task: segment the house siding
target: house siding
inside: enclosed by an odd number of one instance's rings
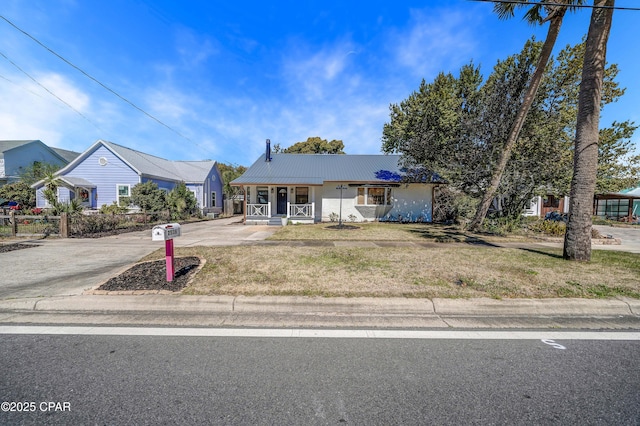
[[[9,182],[19,179],[19,175],[27,168],[32,166],[36,162],[51,164],[62,167],[68,163],[56,155],[45,145],[39,142],[33,142],[8,150],[3,153],[4,171],[4,178]]]
[[[432,222],[432,191],[433,185],[417,184],[411,184],[392,188],[392,205],[357,205],[357,187],[348,187],[342,191],[342,221],[351,221],[350,217],[357,222],[385,219]],[[322,221],[329,221],[331,213],[340,214],[340,190],[335,188],[342,184],[347,186],[349,182],[332,182],[325,184],[316,196],[316,218]],[[318,203],[319,197],[323,202]]]
[[[116,188],[118,184],[128,184],[132,187],[141,181],[137,173],[118,157],[109,150],[103,146],[98,146],[90,155],[75,167],[67,172],[64,176],[83,178],[97,186],[92,202],[91,208],[99,208],[103,205],[110,205],[117,200],[117,190]],[[103,156],[107,161],[106,165],[100,165],[99,160]]]

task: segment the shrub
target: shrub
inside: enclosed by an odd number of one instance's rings
[[[512,233],[517,230],[521,228],[522,224],[522,216],[516,217],[503,217],[487,218],[483,223],[483,227],[485,231],[499,235],[504,235]]]
[[[539,220],[532,223],[527,226],[528,229],[533,232],[542,233],[548,235],[557,236],[561,236],[565,234],[566,228],[566,224],[562,221]]]
[[[115,201],[110,205],[103,204],[99,210],[101,214],[109,214],[113,215],[118,214],[123,214],[127,212],[129,208],[121,206],[119,206]]]

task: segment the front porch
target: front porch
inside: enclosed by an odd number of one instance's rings
[[[295,204],[288,202],[286,204],[286,214],[278,213],[277,206],[273,206],[270,201],[265,204],[247,204],[246,217],[245,224],[257,225],[261,224],[280,225],[284,225],[291,223],[313,224],[315,221],[315,203]]]
[[[316,205],[315,199],[316,193],[315,187],[310,186],[276,185],[254,186],[244,186],[246,205],[245,224],[256,224],[285,225],[289,223],[315,223]]]

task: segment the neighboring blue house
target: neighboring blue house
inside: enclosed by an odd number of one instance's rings
[[[66,165],[80,154],[76,152],[49,147],[39,140],[6,140],[0,142],[0,186],[19,180],[22,172],[36,163],[50,164],[62,167]]]
[[[55,175],[59,178],[58,201],[67,202],[78,197],[85,208],[97,209],[104,205],[110,205],[114,202],[119,203],[120,199],[131,195],[131,188],[137,184],[149,181],[155,182],[159,188],[168,192],[182,181],[195,195],[199,208],[206,212],[222,212],[222,183],[216,161],[172,161],[147,154],[110,142],[99,140]],[[33,185],[36,189],[37,207],[47,207],[43,194],[44,180]]]

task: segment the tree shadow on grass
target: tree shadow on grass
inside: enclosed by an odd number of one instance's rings
[[[550,257],[557,259],[563,259],[563,255],[537,249],[527,248],[520,248],[520,250],[536,254],[538,254]]]
[[[409,229],[408,232],[419,235],[419,237],[439,243],[464,243],[481,246],[497,248],[501,246],[490,242],[476,235],[470,235],[454,227],[448,227],[444,228],[440,227],[425,227],[421,228],[417,228]]]

